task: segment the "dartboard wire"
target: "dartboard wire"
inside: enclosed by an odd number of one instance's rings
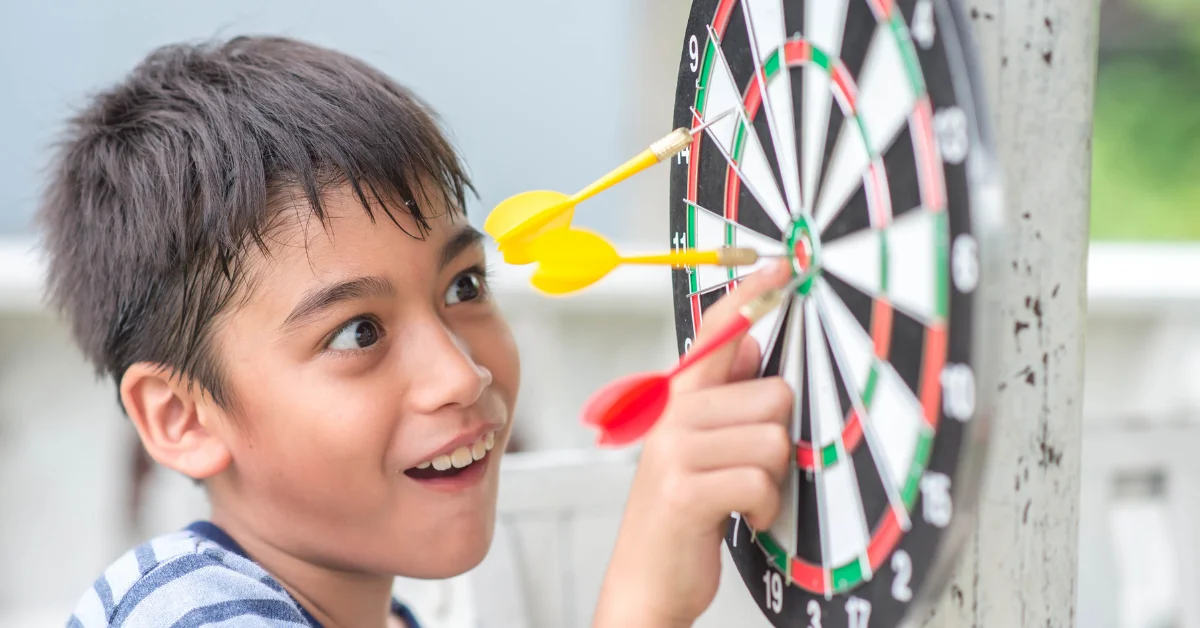
[[[782,341],[781,333],[785,333],[783,327],[787,324],[787,320],[795,310],[795,306],[799,296],[795,294],[789,294],[779,306],[780,315],[775,318],[770,335],[767,338],[767,345],[763,349],[763,353],[758,371],[760,376],[764,374],[768,362],[778,343]],[[782,371],[782,363],[780,368]]]
[[[885,16],[883,20],[877,15],[877,26],[870,40],[868,53],[859,77],[853,77],[835,51],[821,51],[829,58],[828,67],[818,66],[829,81],[832,93],[844,115],[841,126],[836,131],[835,147],[828,164],[817,164],[827,167],[822,180],[814,183],[820,186],[805,198],[813,204],[809,209],[818,227],[818,232],[823,233],[844,208],[856,186],[849,188],[844,197],[830,202],[827,194],[841,161],[856,158],[865,160],[857,177],[868,191],[877,195],[887,193],[886,175],[882,157],[891,147],[907,121],[909,128],[914,127],[914,118],[920,115],[922,101],[928,98],[925,85],[911,64],[916,63],[910,38],[896,30],[904,24],[902,19]],[[888,76],[889,51],[897,55],[895,61],[908,79],[904,85],[912,102],[901,106],[908,107],[893,129],[868,127],[868,116],[876,107],[862,105],[878,105],[882,96],[872,89]],[[890,214],[872,213],[872,220],[882,225],[888,221]],[[861,156],[849,147],[858,144],[859,140],[863,149]],[[834,129],[825,128],[825,136]],[[859,84],[864,75],[867,83]],[[875,98],[862,99],[875,93]],[[817,51],[816,43],[808,42]],[[877,130],[884,132],[876,137]],[[875,147],[875,141],[883,142]],[[830,99],[821,99],[826,104]]]
[[[767,197],[750,183],[740,168],[736,166],[731,154],[725,149],[715,131],[709,127],[705,129],[712,138],[722,155],[737,174],[740,180],[745,184],[767,215],[774,221],[780,230],[785,230],[790,225],[791,217],[782,193],[775,184],[774,177],[766,176],[766,184],[775,192],[787,213],[786,220],[781,220],[772,209],[776,204],[767,202]],[[756,147],[765,156],[765,152],[754,131],[752,122],[744,106],[744,102],[739,98],[735,108],[745,132],[743,142]],[[720,63],[731,83],[733,74],[720,44],[721,40],[710,25],[706,25],[709,37],[713,44],[712,49],[716,55],[716,60]],[[735,126],[733,135],[730,139],[732,145],[737,139],[737,127]],[[700,115],[693,105],[692,110],[693,115]],[[740,94],[741,90],[734,84],[735,91]],[[710,75],[709,80],[714,80]]]
[[[724,281],[722,283],[693,291],[688,292],[685,296],[689,298],[696,296],[703,295],[729,288],[728,282]]]
[[[777,348],[781,351],[780,362],[776,375],[782,377],[793,391],[794,397],[790,431],[794,442],[798,439],[801,418],[802,396],[803,376],[799,375],[791,382],[784,371],[791,368],[792,360],[799,360],[798,373],[803,373],[804,356],[803,351],[803,302],[806,296],[792,292],[781,305],[768,342],[764,350],[758,373],[760,377],[766,376],[767,364]],[[789,586],[793,584],[792,558],[799,541],[799,468],[790,464],[792,484],[792,513],[795,518],[791,523],[791,553],[785,552],[780,566],[771,552],[761,544],[757,543],[769,564],[774,564],[783,574]],[[751,526],[752,538],[758,539],[758,532]],[[798,334],[800,335],[799,344],[793,344]],[[769,530],[768,535],[779,545]],[[794,329],[798,324],[801,330]]]
[[[805,196],[805,213],[810,216],[814,214],[817,192],[821,186],[820,175],[824,159],[822,150],[827,140],[830,104],[833,97],[832,91],[833,77],[810,66],[804,69],[801,76],[803,91],[802,113],[800,122],[803,141],[799,149],[802,155],[801,168],[802,186],[807,192]],[[805,3],[805,18],[806,32],[803,37],[815,47],[829,44],[824,51],[835,59],[841,56],[845,24],[849,7],[849,0],[838,0],[840,7],[830,0]],[[829,34],[830,43],[817,36],[821,34]],[[818,25],[827,26],[827,30],[817,28]],[[827,18],[823,22],[819,17]]]
[[[708,213],[713,217],[722,221],[727,225],[739,230],[743,230],[749,233],[769,239],[771,236],[749,226],[730,219],[720,213],[703,206],[694,201],[684,198],[682,200],[685,204]],[[757,252],[762,255],[762,251]]]
[[[764,69],[767,60],[774,54],[782,54],[783,43],[775,50],[770,51],[770,55],[764,55],[761,49],[750,8],[751,0],[742,0],[742,6],[750,44],[754,60],[755,77],[766,113],[773,146],[775,150],[788,207],[793,219],[799,216],[803,208],[803,195],[799,185],[799,161],[793,137],[790,141],[792,152],[790,160],[796,167],[796,172],[787,172],[784,168],[789,142],[780,141],[782,131],[776,127],[783,121],[776,118],[775,111],[769,92]],[[779,80],[787,82],[790,90],[790,77],[787,71],[781,71]],[[779,8],[781,20],[784,12],[781,0]],[[789,104],[793,110],[795,103],[789,100]],[[786,42],[786,31],[782,40]],[[794,120],[792,132],[794,137]]]
[[[763,203],[761,194],[758,191],[749,181],[741,169],[721,144],[720,141],[710,127],[705,131],[713,138],[715,147],[725,160],[729,168],[732,169],[739,179],[747,188],[764,209],[765,213],[766,204]],[[776,221],[776,226],[785,231],[789,225],[781,225]],[[693,114],[697,114],[695,108],[691,107]],[[773,222],[776,217],[770,216]]]
[[[884,451],[877,435],[867,410],[863,405],[862,394],[855,383],[843,348],[832,332],[830,317],[825,301],[832,298],[832,292],[823,278],[818,277],[812,295],[819,316],[823,323],[823,330],[833,352],[843,383],[847,388],[854,410],[860,417],[860,424],[877,471],[883,481],[890,506],[900,522],[901,529],[907,532],[912,525],[907,509],[885,464],[880,464],[878,457]],[[877,368],[878,359],[873,357],[871,368]]]
[[[802,427],[803,392],[799,388],[804,385],[803,377],[806,356],[803,350],[789,352],[789,348],[803,348],[804,324],[803,307],[808,295],[792,295],[793,308],[790,316],[780,316],[781,319],[787,318],[786,324],[788,328],[784,339],[784,352],[779,369],[781,375],[793,368],[796,375],[794,382],[787,382],[796,388],[793,392],[793,406],[791,418],[791,441],[794,445],[799,439]],[[799,544],[800,494],[799,496],[800,472],[798,465],[791,464],[789,469],[792,476],[792,490],[790,495],[793,518],[791,529],[792,536],[790,546],[794,555]],[[792,556],[788,556],[786,563],[786,574],[789,587],[793,584],[792,563]],[[798,362],[794,367],[790,364],[791,360]],[[789,342],[791,336],[795,336],[794,342]],[[784,360],[789,360],[785,367]]]
[[[832,379],[836,377],[825,347],[825,339],[829,336],[820,319],[817,301],[810,294],[805,303],[806,307],[805,335],[809,351],[823,352],[823,364],[810,365],[808,372],[810,376],[810,418],[812,422],[814,442],[824,442],[824,433],[817,429],[820,422],[817,418],[817,400],[819,391],[811,380],[819,367],[826,372],[818,374]],[[837,458],[830,466],[843,465],[853,492],[854,509],[853,516],[857,516],[855,531],[863,544],[854,560],[859,565],[861,582],[870,581],[873,575],[868,553],[870,542],[870,530],[862,500],[861,489],[853,462],[846,449],[840,428],[833,442]],[[832,595],[839,585],[833,579],[834,571],[842,569],[845,564],[830,568],[830,588],[826,595]],[[823,457],[819,457],[818,474],[823,475],[827,467]],[[823,497],[818,502],[820,509],[825,510],[827,506]],[[818,480],[818,491],[821,496],[823,483]],[[838,403],[839,421],[841,416],[841,407]],[[823,562],[831,558],[823,555]]]
[[[892,309],[899,311],[912,318],[923,326],[930,329],[945,326],[946,320],[936,312],[929,314],[917,311],[905,303],[897,301],[890,296],[890,287],[884,286],[877,290],[860,284],[857,280],[851,278],[826,265],[821,272],[830,272],[854,289],[874,300],[886,302]],[[881,228],[870,226],[840,237],[835,242],[845,242],[854,237],[878,237],[882,249],[880,253],[882,262],[886,265],[889,252],[888,230],[899,224],[899,220]],[[830,242],[824,242],[825,260],[829,259]],[[910,212],[900,219],[914,219],[921,214]]]
[[[818,528],[821,550],[821,564],[824,592],[827,600],[832,599],[833,591],[830,560],[831,550],[831,541],[829,537],[829,524],[824,484],[820,477],[824,469],[823,464],[818,464],[813,471],[813,481],[817,492]],[[813,441],[818,443],[821,436],[815,418],[817,414],[817,401],[816,388],[813,381],[814,375],[814,368],[805,368],[808,378],[805,383],[809,388],[809,414]],[[807,300],[802,316],[808,317]],[[806,342],[804,345],[807,351],[812,349],[811,344]]]

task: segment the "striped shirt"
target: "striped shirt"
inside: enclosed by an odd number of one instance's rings
[[[270,627],[275,628],[321,628],[321,624],[270,575],[249,557],[241,547],[221,529],[208,521],[195,522],[181,531],[157,537],[123,555],[100,576],[80,601],[67,624],[67,628],[189,628],[203,626],[214,628]],[[393,612],[411,628],[420,627],[406,606],[393,599]]]

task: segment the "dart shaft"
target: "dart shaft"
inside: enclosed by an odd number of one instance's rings
[[[621,262],[629,264],[646,264],[684,266],[717,265],[722,266],[739,266],[755,264],[760,257],[754,249],[728,247],[715,250],[704,251],[696,250],[673,251],[669,253],[621,257]]]
[[[572,204],[581,202],[605,190],[654,165],[671,157],[688,146],[692,140],[692,135],[687,128],[677,128],[653,143],[646,149],[600,178],[570,198]]]
[[[621,262],[629,264],[665,265],[680,266],[717,265],[720,257],[717,251],[702,251],[691,250],[687,251],[676,251],[668,253],[622,257]]]

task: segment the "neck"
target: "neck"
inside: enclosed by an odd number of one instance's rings
[[[371,627],[384,628],[396,625],[391,614],[393,577],[349,571],[323,563],[319,559],[299,555],[273,543],[271,537],[213,504],[212,522],[222,529],[240,545],[252,559],[275,578],[301,606],[326,628],[359,627]]]

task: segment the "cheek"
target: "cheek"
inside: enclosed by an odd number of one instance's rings
[[[368,385],[369,378],[360,377],[350,378],[331,377],[316,364],[309,368],[278,370],[269,375],[255,375],[248,386],[241,386],[242,421],[249,430],[243,447],[241,464],[268,468],[274,475],[300,477],[318,483],[339,482],[370,469],[377,469],[395,422],[388,419],[396,415],[387,407],[388,397]]]

